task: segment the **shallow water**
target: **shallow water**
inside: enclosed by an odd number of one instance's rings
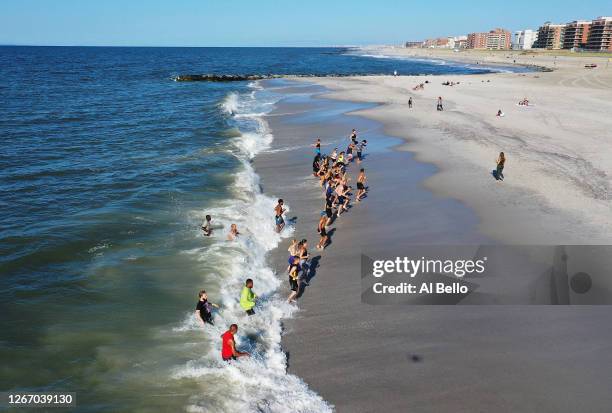
[[[285,374],[285,356],[280,350],[281,319],[292,313],[275,295],[279,281],[266,262],[266,255],[279,241],[271,219],[275,193],[262,194],[250,160],[273,140],[262,115],[272,110],[279,96],[255,83],[179,83],[169,80],[178,73],[390,73],[396,68],[403,73],[481,73],[487,70],[407,61],[402,62],[351,55],[344,49],[253,49],[1,47],[0,52],[0,211],[0,390],[76,391],[79,411],[229,410],[280,411],[290,394],[295,411],[320,411],[330,407],[294,376]],[[239,343],[256,356],[228,367],[219,361],[219,336],[232,321],[240,324]],[[202,329],[193,316],[197,291],[203,287],[222,308],[215,316],[215,326]],[[237,305],[240,287],[247,276],[255,279],[255,291],[263,298],[257,316],[247,320]],[[208,239],[198,229],[206,213],[213,215],[214,235]],[[236,223],[243,234],[236,243],[225,241],[230,223]]]

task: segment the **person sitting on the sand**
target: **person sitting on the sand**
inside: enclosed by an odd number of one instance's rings
[[[503,117],[505,116],[501,109],[499,109],[496,115],[498,117]]]

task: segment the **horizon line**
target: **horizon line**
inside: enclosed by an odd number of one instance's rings
[[[170,45],[82,45],[76,44],[66,45],[60,44],[56,45],[38,44],[4,44],[0,43],[0,47],[94,47],[133,48],[139,47],[142,48],[322,48],[345,47],[383,46],[400,46],[404,44],[404,42],[400,44],[363,44],[341,45],[312,45],[300,46],[296,45],[274,46],[269,45],[263,46],[257,46],[253,45],[245,46],[224,46],[220,45],[214,46],[206,46]]]

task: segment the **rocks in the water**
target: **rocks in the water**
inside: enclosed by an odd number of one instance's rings
[[[173,80],[178,81],[197,81],[220,82],[245,81],[267,79],[282,77],[282,75],[232,75],[224,74],[220,75],[214,74],[189,74],[187,75],[179,75],[174,77]]]
[[[290,75],[280,74],[252,74],[248,75],[232,74],[191,74],[174,76],[172,79],[175,81],[187,82],[196,81],[219,82],[244,81],[250,81],[266,79],[283,78],[296,78],[319,77],[336,77],[359,76],[373,76],[373,74],[368,74],[354,73],[352,74],[294,74]]]

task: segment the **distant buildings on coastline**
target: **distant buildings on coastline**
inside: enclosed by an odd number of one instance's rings
[[[404,43],[406,48],[436,48],[451,49],[516,50],[543,49],[556,50],[561,49],[599,51],[612,51],[612,17],[599,17],[593,20],[577,20],[563,24],[544,23],[537,31],[530,29],[521,30],[514,32],[514,38],[508,30],[497,28],[487,32],[475,32],[464,36],[444,37],[429,39],[422,41],[412,41]]]
[[[499,50],[510,49],[511,45],[511,33],[505,29],[497,28],[488,32],[478,33],[471,33],[467,35],[456,36],[427,39],[423,41],[416,41],[406,42],[404,46],[407,48],[431,48],[454,49],[480,49]]]

